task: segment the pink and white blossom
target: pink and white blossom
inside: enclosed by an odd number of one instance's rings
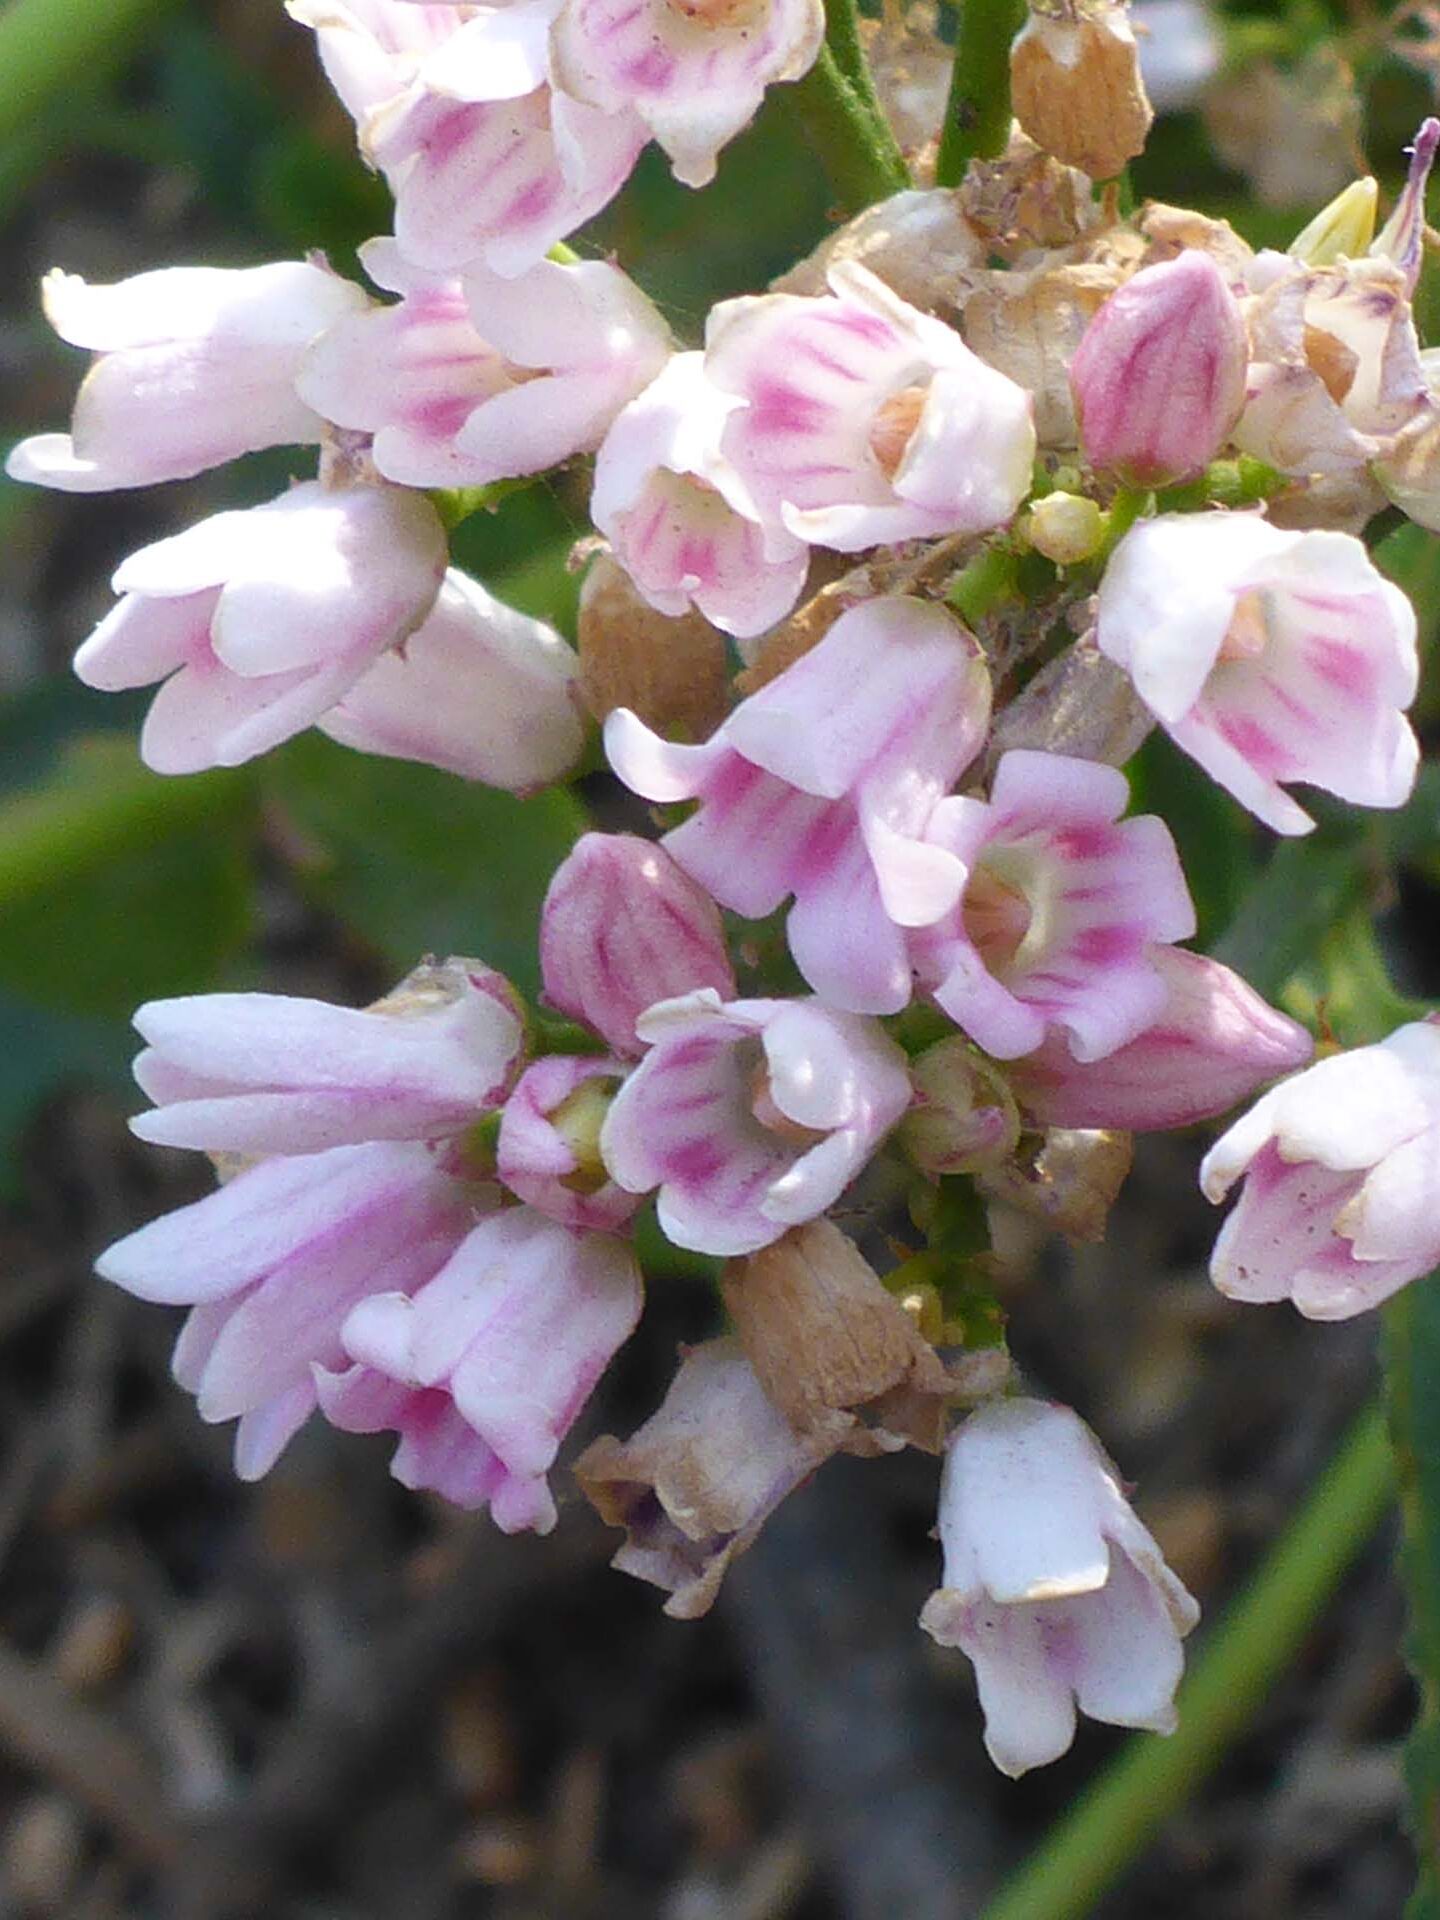
[[[1013,1094],[1031,1121],[1045,1127],[1147,1131],[1184,1127],[1228,1111],[1267,1082],[1306,1065],[1314,1049],[1308,1032],[1264,1001],[1237,973],[1217,961],[1179,948],[1159,946],[1149,956],[1167,995],[1160,1017],[1135,1038],[1096,1061],[1077,1060],[1062,1033],[1051,1033],[1038,1049],[1012,1064],[1007,1075]]]
[[[815,647],[738,707],[704,746],[668,744],[623,708],[607,719],[604,741],[613,767],[634,791],[662,803],[699,798],[696,814],[663,838],[669,853],[721,904],[752,919],[767,916],[793,895],[787,927],[791,952],[810,986],[833,1006],[855,1012],[894,1013],[907,1004],[912,990],[905,929],[937,922],[957,904],[966,877],[962,860],[925,836],[934,807],[978,751],[990,718],[990,679],[976,643],[942,608],[899,596],[867,601],[843,614]]]
[[[114,589],[124,597],[76,653],[75,672],[88,685],[110,691],[162,682],[141,732],[141,755],[159,773],[183,773],[243,763],[311,725],[343,698],[381,654],[413,633],[432,610],[447,558],[444,531],[433,505],[418,493],[366,485],[332,488],[311,481],[256,509],[221,513],[131,556],[114,574]]]
[[[1126,778],[1110,766],[1057,754],[1015,749],[999,761],[989,801],[958,796],[941,801],[931,818],[929,838],[952,854],[966,872],[963,894],[945,918],[912,934],[911,950],[918,974],[940,1006],[993,1056],[1007,1060],[1031,1052],[1053,1031],[1061,1028],[1076,1059],[1091,1062],[1113,1052],[1152,1025],[1164,1009],[1167,988],[1152,959],[1157,949],[1195,933],[1194,910],[1169,830],[1157,816],[1119,819],[1129,799]]]
[[[494,787],[525,794],[565,777],[580,756],[586,735],[577,692],[578,664],[574,652],[551,626],[505,605],[467,574],[449,569],[432,612],[412,635],[382,655],[318,721],[321,730],[340,743],[363,752],[421,762]]]
[[[544,3],[479,9],[454,40],[445,44],[412,87],[372,112],[361,128],[361,147],[388,180],[396,201],[396,238],[404,257],[430,270],[451,271],[481,264],[497,274],[518,276],[607,204],[625,183],[648,136],[643,122],[631,111],[607,112],[575,99],[549,83],[548,29],[556,6]]]
[[[540,929],[540,958],[545,997],[549,1005],[596,1030],[615,1053],[630,1059],[644,1051],[635,1024],[648,1006],[700,988],[711,988],[722,1000],[735,997],[736,985],[719,915],[711,899],[660,846],[632,835],[590,833],[582,837],[554,875],[543,906]]]
[[[1222,1292],[1246,1303],[1290,1299],[1305,1317],[1342,1320],[1377,1305],[1440,1263],[1440,1026],[1427,1019],[1400,1027],[1383,1042],[1325,1058],[1264,1095],[1213,1147],[1200,1168],[1205,1195],[1216,1203],[1243,1177],[1240,1200],[1223,1225],[1211,1261],[1211,1277]]]
[[[1181,1642],[1196,1622],[1199,1610],[1124,1497],[1114,1470],[1083,1423],[1068,1409],[1033,1399],[994,1400],[972,1415],[950,1440],[942,1481],[938,1526],[944,1552],[944,1579],[921,1613],[921,1624],[941,1645],[960,1648],[974,1664],[985,1721],[985,1745],[997,1767],[1011,1778],[1059,1758],[1073,1743],[1078,1711],[1105,1723],[1169,1734],[1176,1725],[1173,1697],[1183,1669]]]
[[[713,990],[702,990],[652,1007],[637,1024],[650,1049],[618,1092],[601,1129],[600,1148],[606,1168],[617,1185],[636,1194],[658,1189],[658,1223],[676,1245],[717,1255],[738,1255],[769,1245],[788,1228],[823,1214],[853,1180],[910,1103],[911,1089],[904,1055],[877,1022],[807,1000],[722,1000]]]
[[[132,1130],[148,1142],[215,1153],[311,1155],[336,1146],[383,1140],[433,1141],[457,1133],[506,1098],[519,1067],[524,1033],[508,983],[476,964],[455,962],[425,970],[434,991],[413,991],[403,1011],[349,1009],[299,997],[259,993],[219,993],[148,1002],[133,1019],[147,1045],[133,1066],[137,1081],[155,1106],[132,1121]]]
[[[762,515],[803,540],[845,552],[917,538],[990,530],[1008,523],[1030,487],[1036,444],[1030,395],[975,356],[952,328],[910,306],[858,263],[843,260],[830,267],[828,296],[775,294],[729,300],[713,309],[706,327],[705,371],[710,382],[740,402],[725,425],[721,446]]]
[[[810,557],[804,542],[772,522],[766,524],[735,470],[719,451],[726,422],[738,401],[715,388],[706,378],[702,353],[675,354],[653,383],[617,416],[598,452],[590,516],[645,600],[665,615],[681,616],[693,606],[721,630],[746,640],[762,633],[789,614],[804,587]]]
[[[177,1342],[173,1363],[176,1380],[196,1397],[201,1417],[211,1423],[237,1418],[236,1470],[244,1480],[262,1477],[318,1403],[312,1367],[344,1368],[341,1326],[353,1306],[373,1290],[411,1291],[438,1272],[471,1225],[476,1197],[445,1175],[423,1145],[389,1141],[337,1147],[321,1154],[271,1158],[241,1172],[206,1198],[161,1217],[111,1246],[97,1261],[98,1273],[143,1300],[192,1308]]]
[[[1281,784],[1303,781],[1358,805],[1392,808],[1402,805],[1413,787],[1419,753],[1405,714],[1417,685],[1416,618],[1406,596],[1378,572],[1360,541],[1343,532],[1284,532],[1255,515],[1209,512],[1141,520],[1116,547],[1100,586],[1096,635],[1101,651],[1128,672],[1140,697],[1180,747],[1262,821],[1284,835],[1308,832],[1314,823]]]
[[[670,158],[677,179],[700,188],[714,178],[718,151],[749,123],[770,84],[799,79],[814,64],[824,37],[824,0],[640,0],[568,0],[556,18],[552,41],[556,80],[575,96],[609,112],[634,110]]]
[[[669,351],[669,332],[655,308],[620,270],[607,262],[539,263],[510,281],[478,269],[464,277],[429,272],[404,261],[394,241],[380,238],[361,248],[361,261],[376,284],[401,295],[400,303],[349,315],[314,343],[299,372],[298,389],[327,420],[374,435],[372,458],[381,475],[408,486],[468,487],[535,473],[596,447],[616,414],[660,369]]]
[[[444,1266],[415,1291],[372,1289],[343,1322],[342,1339],[352,1366],[330,1366],[316,1374],[321,1403],[331,1423],[352,1431],[395,1430],[402,1438],[392,1468],[405,1485],[431,1487],[462,1506],[486,1505],[500,1530],[549,1532],[557,1515],[546,1478],[562,1441],[610,1360],[637,1324],[643,1300],[640,1272],[629,1246],[609,1234],[576,1233],[523,1205],[489,1213],[465,1236]]]
[[[1240,305],[1219,266],[1207,252],[1192,248],[1133,276],[1104,302],[1087,328],[1071,363],[1070,376],[1083,448],[1093,466],[1122,473],[1132,484],[1149,487],[1197,474],[1217,455],[1239,418],[1245,397],[1248,340]]]
[[[629,1070],[625,1062],[608,1057],[550,1055],[528,1067],[504,1106],[496,1149],[497,1176],[519,1198],[565,1226],[588,1231],[619,1231],[640,1205],[639,1196],[618,1186],[593,1164],[599,1127],[608,1100]]]
[[[42,434],[22,441],[11,451],[5,467],[11,478],[80,493],[134,487],[187,478],[249,452],[276,445],[317,443],[321,438],[322,418],[299,396],[294,379],[311,340],[366,304],[362,290],[317,263],[285,262],[247,269],[175,268],[141,274],[114,285],[95,285],[57,269],[41,282],[46,316],[61,338],[96,355],[76,397],[70,434]]]

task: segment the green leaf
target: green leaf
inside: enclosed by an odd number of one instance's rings
[[[431,768],[362,756],[314,734],[292,742],[261,764],[263,790],[300,848],[296,878],[309,894],[364,938],[399,975],[428,953],[477,955],[506,973],[527,994],[538,991],[537,937],[540,908],[550,877],[588,821],[570,792],[553,788],[525,800],[468,783]]]
[[[40,783],[0,801],[0,984],[26,1001],[66,1013],[127,1015],[145,997],[201,989],[211,982],[221,962],[244,942],[250,926],[250,787],[244,776],[221,774],[169,781],[142,768],[128,739],[106,736],[71,743]]]
[[[1126,770],[1131,780],[1131,812],[1159,814],[1174,836],[1198,918],[1197,944],[1206,949],[1233,922],[1255,873],[1254,831],[1239,806],[1157,728]]]
[[[1407,1653],[1419,1690],[1419,1711],[1406,1748],[1405,1772],[1411,1800],[1411,1827],[1420,1865],[1418,1884],[1405,1920],[1440,1920],[1440,1392],[1440,1276],[1432,1276],[1401,1291],[1384,1310],[1382,1350],[1385,1370],[1387,1411],[1398,1471],[1404,1531],[1399,1567],[1408,1598],[1410,1620]]]
[[[1328,932],[1364,895],[1367,881],[1365,841],[1341,830],[1322,827],[1304,840],[1282,840],[1248,891],[1236,915],[1212,950],[1215,956],[1240,973],[1258,992],[1272,998],[1317,951]]]

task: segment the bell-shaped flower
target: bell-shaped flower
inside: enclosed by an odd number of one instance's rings
[[[990,1054],[1006,1060],[1034,1051],[1053,1029],[1064,1029],[1076,1059],[1099,1060],[1151,1026],[1165,1008],[1166,988],[1152,958],[1157,948],[1195,933],[1194,912],[1170,832],[1156,815],[1120,820],[1129,795],[1125,777],[1114,768],[1059,754],[1017,749],[1001,757],[989,801],[957,796],[941,802],[932,817],[929,836],[961,862],[968,876],[958,905],[943,919],[910,936],[917,972],[941,1007]]]
[[[630,1059],[644,1051],[635,1029],[641,1014],[654,1003],[709,987],[722,999],[734,998],[736,985],[718,912],[710,898],[661,847],[636,836],[594,833],[583,836],[553,876],[542,910],[539,941],[545,998],[551,1006],[596,1030],[615,1053]]]
[[[362,290],[317,263],[285,262],[245,269],[173,268],[142,274],[114,285],[95,285],[56,269],[41,282],[46,316],[61,338],[96,355],[76,397],[70,434],[41,434],[18,443],[5,466],[11,478],[76,492],[105,491],[186,478],[252,451],[276,445],[317,443],[323,422],[296,390],[295,379],[304,353],[316,336],[366,305]]]
[[[976,357],[951,327],[905,303],[863,266],[842,260],[829,269],[830,295],[776,294],[735,299],[713,308],[706,327],[705,371],[711,383],[740,401],[725,425],[721,446],[761,513],[806,541],[846,552],[917,538],[988,531],[1008,523],[1030,487],[1036,444],[1030,397],[1023,388]]]
[[[577,661],[573,651],[553,628],[504,604],[466,574],[450,568],[430,616],[403,643],[384,653],[317,723],[333,740],[363,752],[416,761],[522,795],[561,779],[577,763],[586,733],[577,693]]]
[[[822,1215],[854,1179],[907,1108],[912,1094],[904,1055],[876,1021],[828,1008],[815,1000],[721,1000],[713,990],[703,990],[654,1006],[638,1023],[650,1049],[616,1095],[601,1128],[599,1151],[616,1184],[637,1195],[658,1188],[658,1219],[664,1233],[678,1246],[723,1256],[750,1252],[773,1242],[788,1228]]]
[[[1238,974],[1218,961],[1182,949],[1160,946],[1149,957],[1167,993],[1160,1017],[1135,1038],[1098,1060],[1077,1060],[1062,1033],[1051,1033],[1038,1049],[1009,1066],[1007,1076],[1012,1093],[1029,1120],[1039,1126],[1141,1132],[1179,1128],[1225,1113],[1267,1082],[1306,1065],[1314,1049],[1308,1032],[1264,1001]]]
[[[433,1141],[459,1132],[505,1099],[521,1061],[523,1026],[508,982],[476,962],[455,960],[423,967],[377,1008],[361,1011],[298,997],[260,993],[219,993],[148,1002],[134,1017],[147,1046],[134,1063],[135,1077],[155,1108],[132,1121],[132,1130],[150,1142],[212,1153],[313,1154],[336,1146],[383,1140]]]
[[[637,1209],[641,1200],[609,1179],[599,1153],[599,1138],[605,1115],[628,1068],[624,1062],[608,1057],[551,1055],[534,1062],[521,1077],[504,1108],[496,1148],[496,1175],[522,1200],[563,1225],[586,1231],[618,1231]]]
[[[1217,454],[1237,422],[1246,396],[1247,338],[1240,305],[1218,265],[1208,253],[1193,248],[1136,274],[1107,299],[1087,328],[1071,364],[1070,375],[1083,448],[1093,467],[1116,472],[1143,488],[1198,474]]]
[[[546,1477],[561,1443],[605,1368],[638,1322],[643,1298],[640,1272],[629,1246],[609,1234],[575,1233],[523,1205],[489,1213],[464,1237],[443,1267],[415,1291],[374,1289],[347,1315],[341,1335],[352,1366],[316,1372],[322,1407],[331,1423],[350,1431],[396,1430],[402,1439],[392,1468],[404,1484],[432,1488],[461,1506],[486,1505],[500,1530],[549,1532],[557,1515]]]
[[[1324,1059],[1270,1091],[1216,1143],[1201,1165],[1201,1185],[1216,1203],[1243,1177],[1240,1200],[1221,1228],[1211,1263],[1211,1278],[1223,1293],[1248,1303],[1289,1299],[1308,1318],[1338,1321],[1375,1306],[1440,1263],[1440,1026],[1427,1020],[1404,1025],[1382,1042]]]
[[[656,802],[699,798],[700,808],[662,843],[720,904],[750,918],[765,917],[794,895],[787,931],[792,954],[809,984],[830,1004],[850,1011],[893,1014],[909,1002],[912,971],[903,929],[936,922],[956,904],[964,882],[965,867],[952,853],[924,837],[934,807],[979,750],[989,721],[989,675],[973,638],[937,605],[899,596],[867,601],[843,614],[809,653],[740,704],[704,746],[665,743],[625,709],[609,715],[604,736],[611,763],[629,787]]]
[[[703,354],[675,354],[653,383],[619,414],[598,451],[590,515],[644,599],[661,612],[676,618],[693,606],[715,626],[743,640],[761,634],[789,614],[804,587],[810,557],[805,543],[773,522],[765,523],[736,471],[719,451],[726,421],[738,402],[733,395],[723,395],[706,379]]]
[[[445,533],[433,505],[419,493],[365,484],[333,488],[311,481],[258,508],[222,513],[133,555],[119,567],[113,583],[122,600],[77,652],[74,669],[85,684],[110,691],[162,682],[141,732],[141,755],[155,771],[178,774],[245,762],[310,726],[345,695],[384,651],[408,637],[429,614],[444,574]]]
[[[267,1159],[243,1171],[215,1192],[152,1222],[113,1245],[97,1260],[98,1273],[144,1301],[190,1306],[172,1363],[179,1384],[196,1395],[201,1418],[214,1423],[238,1417],[236,1470],[244,1480],[263,1476],[318,1403],[312,1367],[343,1368],[347,1363],[340,1330],[353,1305],[376,1289],[408,1293],[438,1272],[473,1223],[477,1195],[446,1175],[428,1150],[417,1143],[389,1141],[337,1147],[324,1153]]]
[[[1180,747],[1262,821],[1283,835],[1308,832],[1314,823],[1281,784],[1303,781],[1355,804],[1391,808],[1403,805],[1413,786],[1419,749],[1403,711],[1414,698],[1417,681],[1416,618],[1406,596],[1378,572],[1358,538],[1331,531],[1284,532],[1255,515],[1209,512],[1141,520],[1115,548],[1100,587],[1096,632],[1101,651],[1128,672],[1141,699]]]
[[[423,67],[420,76],[405,92],[373,111],[361,128],[362,150],[386,176],[396,200],[396,238],[403,256],[428,270],[449,271],[480,264],[506,277],[521,274],[608,203],[625,183],[648,136],[643,122],[631,111],[610,112],[582,102],[549,83],[548,31],[560,0],[519,0],[515,5],[478,9]]]
[[[752,1544],[770,1515],[836,1448],[835,1436],[797,1433],[766,1395],[737,1340],[723,1337],[687,1349],[661,1407],[626,1442],[607,1435],[592,1443],[574,1464],[577,1481],[604,1521],[626,1528],[626,1540],[612,1560],[613,1567],[667,1591],[664,1613],[680,1620],[700,1617],[712,1608],[729,1565]]]
[[[815,63],[824,37],[824,0],[639,0],[570,0],[556,18],[552,41],[556,78],[571,94],[609,112],[634,110],[670,158],[676,178],[692,187],[703,187],[715,176],[717,152],[749,123],[770,84],[799,79]]]
[[[594,450],[620,408],[654,376],[670,351],[668,329],[653,305],[619,269],[602,260],[563,264],[543,260],[514,280],[476,269],[462,279],[416,268],[402,258],[394,241],[380,238],[361,248],[361,261],[376,284],[403,296],[398,304],[351,315],[316,341],[300,369],[298,389],[328,421],[374,435],[372,458],[381,475],[408,486],[469,487],[543,471],[581,452]]]
[[[1198,1609],[1123,1496],[1116,1473],[1084,1424],[1068,1409],[1033,1399],[993,1400],[973,1415],[951,1438],[942,1480],[938,1528],[944,1552],[943,1585],[927,1601],[920,1623],[941,1645],[960,1648],[974,1664],[985,1723],[985,1745],[997,1767],[1012,1778],[1059,1758],[1073,1743],[1078,1711],[1104,1723],[1167,1733],[1176,1726],[1173,1698],[1183,1667],[1181,1641],[1198,1619]]]

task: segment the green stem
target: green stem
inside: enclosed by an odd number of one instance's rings
[[[11,0],[0,9],[0,142],[10,141],[70,87],[94,83],[97,68],[118,62],[133,44],[176,0]]]
[[[1008,143],[1011,121],[1009,49],[1026,16],[1025,0],[964,0],[936,169],[937,185],[959,185],[972,158],[991,159],[1003,153]]]
[[[858,10],[853,0],[826,0],[826,40],[839,70],[878,118],[884,119],[860,34]]]
[[[794,87],[792,96],[804,120],[809,140],[824,167],[844,215],[849,215],[912,184],[908,167],[875,95],[864,64],[859,84],[846,73],[832,44],[828,40],[814,66]]]
[[[983,1920],[1082,1920],[1171,1814],[1194,1794],[1256,1712],[1385,1510],[1393,1492],[1394,1466],[1381,1415],[1373,1406],[1357,1419],[1307,1500],[1251,1582],[1206,1641],[1178,1697],[1179,1730],[1166,1741],[1144,1736],[1133,1741],[1051,1833],[983,1915]]]

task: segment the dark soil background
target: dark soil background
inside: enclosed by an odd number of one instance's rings
[[[965,1920],[1122,1742],[1088,1723],[1064,1763],[1012,1786],[988,1766],[967,1663],[930,1645],[914,1621],[939,1568],[932,1527],[938,1465],[922,1457],[834,1464],[787,1504],[700,1624],[667,1622],[654,1592],[608,1570],[614,1540],[566,1488],[554,1537],[509,1539],[392,1484],[384,1446],[307,1429],[264,1484],[246,1489],[230,1474],[228,1430],[205,1429],[167,1375],[173,1317],[108,1290],[89,1273],[98,1247],[205,1188],[204,1169],[131,1140],[126,1096],[79,1054],[59,1081],[10,1058],[13,1164],[0,1234],[0,1915],[104,1920]],[[1015,1352],[1036,1383],[1082,1410],[1137,1484],[1138,1508],[1212,1618],[1286,1521],[1375,1383],[1372,1322],[1325,1328],[1220,1301],[1203,1274],[1214,1219],[1194,1190],[1197,1139],[1148,1145],[1102,1250],[1041,1249],[1008,1300]],[[167,46],[56,122],[49,145],[2,177],[6,275],[0,286],[0,368],[7,435],[63,422],[79,359],[50,340],[33,304],[37,274],[56,261],[98,280],[184,259],[235,263],[295,251],[246,168],[278,115],[339,156],[349,136],[313,81],[309,44],[265,0],[187,9]],[[1119,1920],[1393,1920],[1413,1873],[1400,1828],[1399,1747],[1411,1706],[1390,1526],[1378,1536],[1216,1777],[1096,1913]],[[56,673],[108,603],[107,576],[124,552],[230,499],[219,475],[187,487],[88,501],[7,491],[0,506],[0,691],[19,694]],[[279,860],[263,879],[259,980],[272,987],[360,1001],[389,984],[370,953],[298,895]],[[680,1344],[710,1331],[716,1309],[706,1289],[678,1280],[655,1285],[642,1331],[605,1383],[582,1431],[629,1431],[659,1402]],[[337,224],[363,232],[369,203],[360,178],[326,202]],[[1406,925],[1428,936],[1432,906],[1419,898]]]

